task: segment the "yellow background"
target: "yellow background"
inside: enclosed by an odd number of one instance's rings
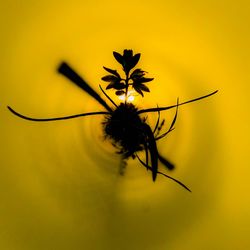
[[[0,129],[1,133],[0,162],[0,249],[6,250],[75,249],[148,249],[160,250],[199,249],[250,249],[250,210],[249,111],[250,51],[249,47],[250,5],[248,1],[183,1],[76,1],[28,1],[9,0],[0,2],[0,56],[1,87],[0,92]],[[177,166],[172,176],[184,182],[194,192],[190,194],[170,180],[159,177],[156,183],[152,183],[150,174],[134,161],[130,161],[124,176],[119,175],[119,158],[109,143],[102,140],[101,117],[91,117],[66,121],[46,123],[32,123],[13,116],[5,107],[9,105],[24,114],[36,117],[48,117],[68,115],[77,113],[103,110],[94,100],[57,73],[56,69],[61,60],[66,60],[97,90],[104,72],[102,66],[119,68],[112,56],[113,49],[119,52],[126,48],[142,53],[139,65],[156,79],[148,85],[152,92],[136,102],[141,107],[174,104],[178,95],[182,101],[219,89],[219,93],[203,101],[181,107],[175,131],[158,144],[160,152]],[[163,116],[170,122],[174,112],[163,112]],[[148,118],[153,127],[156,116],[150,114]]]

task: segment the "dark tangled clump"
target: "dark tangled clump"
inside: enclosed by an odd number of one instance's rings
[[[145,118],[141,118],[137,113],[138,109],[134,105],[130,103],[125,104],[121,103],[111,114],[106,116],[103,123],[103,127],[105,138],[111,139],[115,145],[119,148],[119,153],[122,154],[125,159],[131,156],[134,158],[135,157],[134,153],[143,150],[143,146],[145,143],[144,126],[145,122]]]

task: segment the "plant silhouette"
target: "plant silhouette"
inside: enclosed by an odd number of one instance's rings
[[[107,83],[106,90],[115,90],[116,95],[120,96],[124,96],[124,101],[117,105],[103,89],[100,84],[99,86],[102,92],[112,104],[111,108],[102,97],[81,77],[65,62],[61,63],[58,68],[58,72],[63,75],[91,96],[104,107],[106,111],[91,112],[62,117],[50,118],[34,118],[20,114],[9,106],[7,107],[14,115],[27,120],[39,122],[62,120],[94,115],[104,115],[104,119],[102,123],[104,136],[111,141],[114,146],[118,149],[117,153],[120,154],[123,164],[130,157],[138,159],[141,165],[151,172],[153,181],[155,181],[158,174],[162,175],[174,181],[189,191],[191,190],[180,181],[158,170],[158,162],[160,162],[169,170],[174,170],[174,165],[161,155],[159,153],[157,147],[157,141],[163,138],[174,129],[177,117],[179,106],[180,106],[206,98],[215,94],[218,90],[203,96],[180,103],[178,98],[176,104],[170,106],[142,109],[138,109],[135,105],[128,101],[129,93],[130,89],[144,97],[144,92],[150,92],[149,88],[147,84],[154,79],[145,77],[146,72],[139,68],[134,69],[140,59],[140,53],[134,55],[132,50],[124,50],[122,55],[117,52],[113,52],[113,56],[122,67],[125,77],[123,78],[116,70],[105,67],[104,68],[109,74],[101,78]],[[176,109],[174,117],[169,127],[165,132],[161,132],[165,124],[165,120],[160,121],[160,112],[174,108]],[[158,112],[158,117],[155,126],[151,128],[143,115],[151,112]],[[145,152],[145,160],[141,159],[137,153],[141,151]]]

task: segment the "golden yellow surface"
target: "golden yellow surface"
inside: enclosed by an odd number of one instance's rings
[[[250,32],[250,5],[248,1],[162,1],[60,1],[56,0],[26,1],[9,0],[0,2],[0,75],[0,130],[1,136],[0,157],[0,250],[61,250],[65,249],[108,250],[112,249],[131,250],[216,250],[250,250],[250,157],[249,148]],[[103,110],[93,99],[55,71],[61,60],[66,60],[99,92],[100,78],[105,74],[102,66],[120,68],[111,55],[113,50],[121,52],[126,48],[142,54],[139,66],[156,79],[148,85],[151,91],[144,99],[138,98],[135,103],[141,107],[161,106],[175,104],[177,96],[183,101],[220,89],[215,96],[180,108],[175,131],[158,144],[160,152],[176,165],[176,170],[170,174],[183,182],[193,190],[191,194],[170,180],[159,176],[156,183],[152,182],[150,173],[146,171],[135,161],[130,160],[124,176],[119,175],[119,158],[108,142],[103,142],[101,127],[102,117],[92,117],[47,123],[34,123],[20,119],[9,112],[5,106],[9,105],[21,113],[35,117],[51,117]],[[174,112],[161,112],[170,124]],[[157,115],[149,115],[148,119],[153,126]],[[161,171],[168,172],[161,166]]]

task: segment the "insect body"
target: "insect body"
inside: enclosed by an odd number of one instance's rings
[[[159,154],[156,141],[164,138],[167,134],[173,130],[176,120],[179,106],[206,98],[216,93],[216,91],[204,96],[189,100],[185,102],[179,103],[178,98],[176,104],[171,106],[145,109],[139,109],[133,104],[128,102],[129,96],[129,91],[132,89],[143,97],[145,92],[149,92],[149,88],[145,85],[154,79],[145,77],[146,72],[140,69],[131,70],[136,66],[140,58],[140,54],[133,54],[133,50],[124,50],[123,55],[113,51],[114,58],[121,64],[125,76],[123,79],[116,70],[103,67],[110,74],[103,77],[102,80],[108,83],[105,89],[115,89],[116,95],[124,97],[124,101],[117,105],[107,94],[99,84],[99,86],[104,95],[109,99],[113,107],[109,106],[94,89],[92,89],[67,63],[62,62],[58,68],[58,72],[65,76],[100,103],[104,107],[106,111],[90,112],[63,117],[51,118],[33,118],[20,114],[8,106],[8,109],[14,114],[24,119],[32,121],[50,121],[63,120],[92,115],[104,115],[103,127],[103,131],[105,138],[110,139],[114,145],[118,148],[118,152],[124,161],[132,156],[133,159],[137,158],[143,167],[151,171],[153,181],[155,181],[158,174],[162,175],[173,180],[189,191],[191,190],[181,182],[166,174],[158,171],[158,160],[168,169],[172,170],[175,166]],[[164,120],[160,123],[160,111],[176,108],[175,115],[169,128],[165,133],[160,134],[164,124]],[[158,112],[158,119],[153,130],[142,115],[151,112]],[[137,154],[142,150],[145,154],[145,160],[142,160]]]

